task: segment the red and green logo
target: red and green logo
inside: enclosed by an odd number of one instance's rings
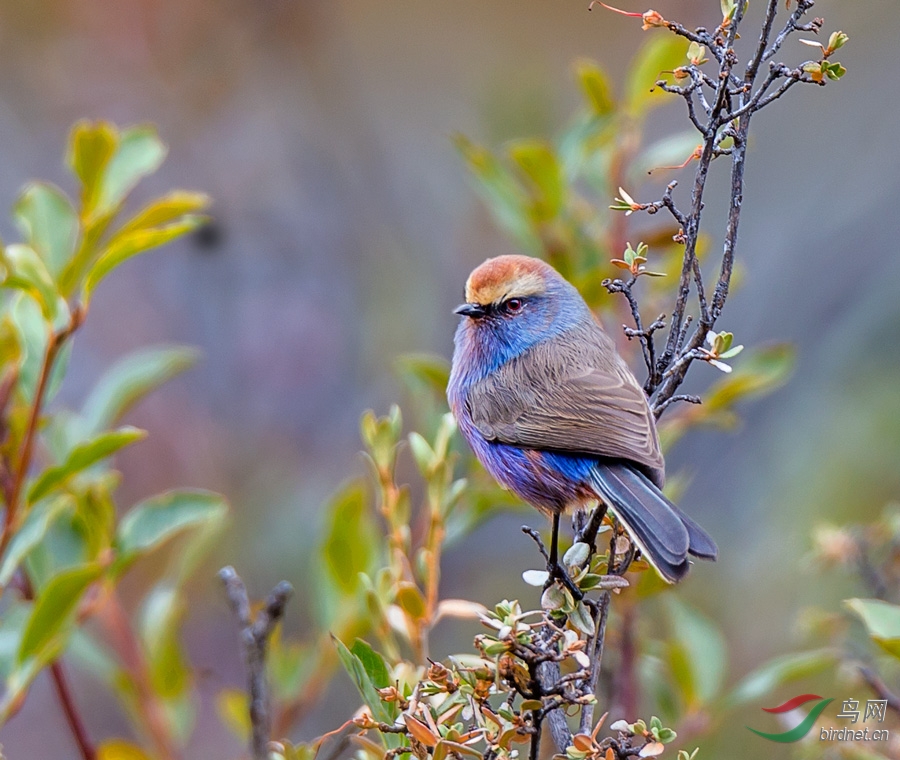
[[[818,702],[801,722],[794,728],[781,733],[766,733],[746,726],[752,732],[770,741],[781,743],[789,743],[798,741],[808,734],[823,711],[833,700],[833,698],[826,698],[813,694],[804,694],[793,698],[776,707],[770,708],[762,708],[766,713],[781,714],[789,712],[806,703],[817,700]]]

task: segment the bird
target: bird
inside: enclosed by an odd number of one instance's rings
[[[472,271],[465,285],[465,302],[454,310],[462,318],[456,330],[447,397],[459,430],[481,464],[499,484],[552,519],[548,584],[558,579],[573,587],[557,556],[559,517],[567,511],[586,509],[595,503],[615,516],[642,555],[667,583],[676,583],[688,572],[691,556],[715,561],[719,550],[711,537],[662,493],[666,472],[653,413],[642,387],[576,288],[542,259],[521,255],[505,255],[488,259]]]

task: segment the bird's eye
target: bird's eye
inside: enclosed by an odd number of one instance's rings
[[[505,308],[508,312],[513,313],[520,312],[524,305],[523,299],[517,298],[511,298],[505,302]]]

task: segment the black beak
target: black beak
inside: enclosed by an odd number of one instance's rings
[[[487,313],[485,308],[481,305],[476,303],[465,303],[454,309],[454,313],[475,319],[481,318]]]

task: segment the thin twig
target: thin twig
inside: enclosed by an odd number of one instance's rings
[[[97,755],[81,716],[76,707],[73,696],[60,660],[56,660],[50,667],[50,673],[56,694],[70,730],[83,760],[96,760]]]
[[[773,44],[762,56],[760,63],[764,62],[772,58],[776,54],[790,34],[795,31],[813,31],[818,29],[821,25],[821,20],[817,19],[807,25],[801,26],[797,23],[815,4],[814,0],[798,0],[797,5],[781,31],[777,36]]]
[[[900,713],[900,696],[891,691],[877,673],[867,666],[860,666],[859,671],[866,682],[870,687],[879,697],[887,702],[887,706],[895,712]]]
[[[31,464],[43,404],[56,359],[66,342],[83,323],[86,315],[85,311],[80,305],[72,309],[68,324],[60,331],[49,336],[42,361],[39,377],[15,469],[11,491],[7,502],[2,533],[0,537],[0,557],[2,557],[12,535],[19,507],[22,492]]]
[[[541,554],[547,563],[549,563],[550,558],[539,532],[535,529],[528,526],[522,526],[521,528],[522,532],[531,537],[535,542]]]
[[[57,659],[50,666],[50,673],[56,695],[80,754],[82,760],[95,760],[97,756],[95,748],[89,737],[86,727],[77,707],[61,661]],[[19,576],[22,597],[27,601],[34,601],[34,588],[29,577],[22,571]]]
[[[287,603],[293,593],[293,588],[288,582],[282,581],[271,591],[263,608],[252,619],[249,599],[245,585],[232,566],[227,566],[218,573],[225,587],[226,594],[241,628],[241,637],[248,674],[249,710],[252,728],[251,749],[254,760],[266,760],[269,756],[268,747],[271,731],[270,698],[265,664],[269,637],[283,615]]]

